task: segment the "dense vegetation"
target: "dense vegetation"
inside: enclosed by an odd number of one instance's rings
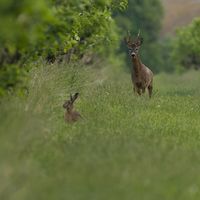
[[[200,182],[199,172],[200,158],[199,152],[200,108],[199,73],[193,70],[199,68],[199,19],[195,19],[189,26],[180,29],[175,37],[160,39],[159,34],[163,15],[163,11],[159,0],[129,0],[128,5],[126,0],[25,0],[21,1],[3,0],[0,3],[0,25],[5,28],[0,31],[0,134],[0,199],[13,200],[56,200],[77,200],[100,199],[119,200],[123,199],[166,200],[198,200],[200,196],[199,186]],[[142,59],[155,73],[153,96],[151,100],[145,95],[141,97],[134,96],[130,76],[126,69],[130,64],[126,64],[123,53],[127,51],[121,43],[128,29],[134,36],[140,29],[144,39],[144,44],[141,49]],[[64,122],[64,110],[62,106],[64,101],[69,97],[69,93],[80,92],[80,97],[74,106],[81,114],[83,118],[76,123],[70,124]],[[183,69],[191,69],[187,73],[179,74],[171,73]],[[172,72],[167,75],[162,71]]]
[[[107,55],[110,51],[113,52],[112,45],[116,45],[118,38],[115,24],[111,16],[113,11],[117,9],[121,10],[126,8],[127,4],[127,0],[100,0],[96,1],[90,0],[86,1],[62,0],[58,1],[38,0],[33,1],[31,4],[29,0],[18,2],[14,0],[10,0],[8,1],[1,1],[0,23],[1,27],[4,27],[0,34],[0,62],[1,66],[0,73],[0,95],[10,88],[11,88],[21,81],[21,73],[24,72],[24,66],[29,69],[31,69],[26,65],[27,61],[35,61],[39,56],[43,56],[48,62],[53,63],[56,59],[59,61],[65,60],[65,61],[81,59],[85,53],[90,51]]]
[[[0,23],[4,28],[1,32],[1,48],[3,47],[13,51],[19,51],[19,53],[25,53],[30,52],[35,54],[41,51],[46,54],[50,51],[55,54],[62,52],[68,52],[70,49],[78,44],[87,47],[93,46],[97,43],[103,47],[102,41],[104,42],[112,39],[112,36],[115,32],[115,27],[111,17],[112,12],[116,9],[125,9],[127,5],[127,0],[116,0],[112,1],[106,0],[99,0],[95,1],[91,0],[87,1],[59,0],[47,1],[49,0],[37,0],[31,3],[27,0],[20,2],[16,2],[13,0],[9,1],[1,1],[1,19]],[[12,30],[14,26],[15,31]]]
[[[177,37],[175,42],[175,46],[174,55],[175,59],[180,67],[184,67],[186,69],[200,69],[200,48],[199,44],[200,40],[200,18],[195,18],[192,23],[185,27],[179,29],[177,33]]]

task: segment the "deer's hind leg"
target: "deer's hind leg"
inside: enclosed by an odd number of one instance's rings
[[[152,94],[153,87],[151,83],[148,87],[149,98],[151,98]]]
[[[139,88],[137,88],[137,93],[140,97],[141,95],[141,89]]]

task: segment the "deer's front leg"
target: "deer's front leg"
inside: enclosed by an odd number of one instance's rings
[[[137,92],[140,97],[141,95],[141,89],[139,88],[137,88]]]

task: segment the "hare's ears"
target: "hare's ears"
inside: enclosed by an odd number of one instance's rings
[[[70,94],[70,100],[73,102],[78,98],[79,94],[80,93],[75,93],[74,95]]]

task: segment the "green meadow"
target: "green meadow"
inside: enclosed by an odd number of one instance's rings
[[[9,96],[2,98],[0,106],[0,196],[0,200],[57,200],[134,200],[196,200],[200,199],[200,106],[200,73],[196,71],[190,71],[181,75],[161,73],[154,78],[153,98],[149,99],[147,93],[141,97],[134,95],[130,75],[118,67],[105,67],[100,70],[90,67],[84,67],[77,64],[55,64],[51,65],[39,64],[39,66],[33,66],[28,79],[27,94],[21,97]],[[69,93],[80,92],[80,97],[75,103],[75,109],[81,113],[82,119],[72,125],[64,122],[64,110],[62,106],[65,100],[69,98]]]

